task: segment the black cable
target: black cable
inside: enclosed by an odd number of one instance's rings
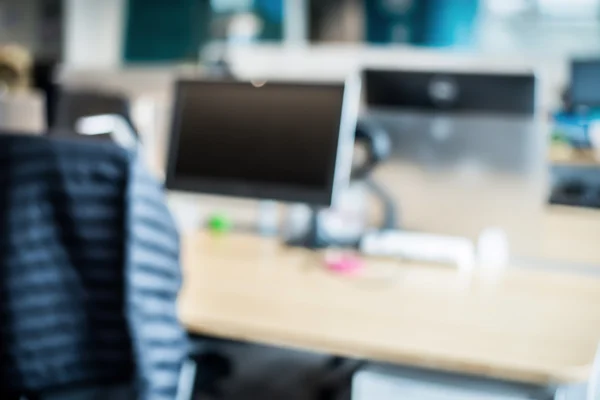
[[[393,197],[378,183],[371,177],[367,177],[364,181],[373,194],[380,200],[383,206],[383,212],[384,210],[383,218],[380,229],[385,230],[393,230],[397,229],[399,221],[398,218],[398,207]]]

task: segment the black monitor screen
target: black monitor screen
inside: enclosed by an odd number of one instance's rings
[[[571,90],[571,100],[574,105],[595,106],[600,105],[600,60],[579,60],[572,63]]]
[[[394,70],[373,70],[364,70],[364,78],[366,89],[366,103],[370,107],[397,109],[406,108],[417,110],[480,113],[488,113],[522,115],[533,115],[535,108],[535,77],[532,73],[518,74],[513,74],[437,72]]]
[[[212,193],[259,197],[282,198],[276,194],[269,195],[269,188],[308,190],[325,193],[332,189],[344,93],[344,84],[333,85],[269,83],[262,85],[238,82],[214,82],[188,81],[179,83],[173,135],[175,141],[171,156],[173,180],[189,183],[187,189]]]

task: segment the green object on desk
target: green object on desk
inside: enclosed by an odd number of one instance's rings
[[[214,233],[221,233],[230,232],[232,224],[230,219],[227,215],[218,213],[220,214],[214,214],[210,217],[209,217],[207,226],[210,231]]]

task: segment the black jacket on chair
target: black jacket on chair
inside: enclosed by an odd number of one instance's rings
[[[34,396],[54,389],[134,382],[138,399],[175,399],[179,370],[187,350],[186,336],[176,318],[176,296],[181,282],[178,234],[164,201],[161,188],[141,166],[137,155],[112,144],[53,140],[42,137],[0,135],[0,398],[24,394]]]

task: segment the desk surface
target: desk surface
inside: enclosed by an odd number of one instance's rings
[[[598,246],[598,238],[600,238],[600,210],[583,208],[560,206],[549,206],[542,221],[541,231],[540,246],[527,256],[566,267],[579,265],[599,268],[600,273],[600,246]]]
[[[600,166],[600,152],[595,151],[588,149],[581,150],[573,149],[560,145],[552,145],[549,149],[549,155],[548,157],[551,164],[560,165],[583,166]]]
[[[201,233],[185,238],[183,255],[185,278],[179,304],[180,318],[190,331],[213,336],[293,347],[396,363],[537,383],[558,383],[588,380],[600,336],[600,279],[565,273],[510,269],[501,277],[477,276],[467,280],[451,268],[420,265],[387,260],[367,260],[368,278],[353,278],[334,275],[321,267],[320,255],[302,250],[282,248],[277,241],[250,236],[236,235],[216,237]]]

